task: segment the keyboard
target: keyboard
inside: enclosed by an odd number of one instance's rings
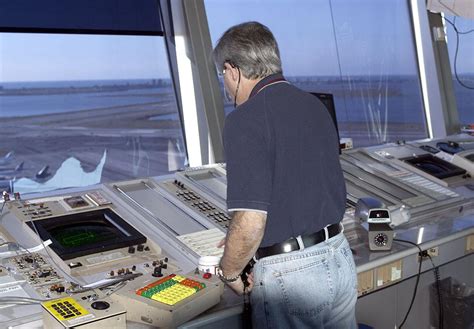
[[[222,257],[225,248],[218,248],[217,245],[224,237],[225,239],[225,233],[216,228],[183,235],[176,237],[183,243],[201,257],[204,256],[215,256]]]
[[[147,298],[169,305],[174,305],[190,297],[207,286],[205,284],[183,276],[174,274],[171,274],[163,278],[135,291],[137,295]]]

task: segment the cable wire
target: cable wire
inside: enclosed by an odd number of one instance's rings
[[[9,296],[5,296],[7,297],[0,297],[0,305],[25,305],[40,304],[46,300],[37,299],[33,298],[25,297]]]
[[[455,19],[453,23],[446,17],[444,16],[445,21],[449,23],[453,28],[456,34],[456,43],[455,52],[454,65],[453,63],[454,69],[455,77],[459,84],[463,87],[467,89],[474,90],[474,86],[470,86],[461,81],[458,75],[457,68],[457,63],[459,48],[459,35],[463,35],[468,34],[472,32],[474,32],[474,28],[468,31],[462,31],[462,32],[458,30],[455,24]]]
[[[440,278],[439,267],[435,266],[435,265],[432,258],[428,253],[427,255],[430,260],[434,270],[434,273],[436,286],[438,298],[439,313],[438,316],[439,325],[439,329],[443,329],[444,323],[443,315],[444,313],[440,284],[441,279]]]
[[[415,289],[414,289],[412,298],[406,314],[402,322],[398,328],[401,329],[405,323],[409,315],[415,299],[418,288],[418,284],[420,280],[421,270],[421,264],[423,263],[422,258],[423,251],[419,245],[413,242],[407,240],[397,239],[393,239],[393,241],[396,241],[410,244],[418,248],[420,254],[418,269],[418,273],[416,277]],[[439,268],[435,265],[431,256],[427,254],[427,255],[431,261],[435,274],[436,286],[438,294],[439,312],[439,319],[438,317],[439,325],[439,329],[443,329],[443,307],[441,301],[441,291],[439,283],[439,279],[440,277],[439,272]]]
[[[420,282],[421,268],[421,266],[422,262],[420,258],[418,268],[418,274],[416,275],[416,279],[415,288],[413,291],[413,295],[410,302],[410,307],[409,305],[408,310],[404,317],[402,322],[397,328],[402,329],[404,324],[407,320],[414,302],[415,302],[416,294],[418,290],[418,283]],[[396,239],[393,239],[393,241],[405,242],[409,242],[408,241]],[[420,247],[416,244],[415,243],[416,247],[420,250],[420,253],[423,252]]]
[[[14,301],[18,302],[19,301],[23,302],[40,303],[46,300],[27,297],[8,296],[6,297],[0,297],[0,302],[10,301]]]

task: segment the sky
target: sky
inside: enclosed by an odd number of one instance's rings
[[[121,79],[139,79],[170,78],[169,69],[163,38],[156,36],[121,36],[44,34],[0,33],[0,82],[31,81],[57,81],[80,80]]]
[[[391,74],[416,74],[417,68],[407,1],[401,0],[356,0],[205,0],[206,9],[213,45],[224,31],[232,25],[251,20],[260,21],[272,30],[280,46],[284,72],[287,76],[310,75],[356,75],[367,74],[379,76]],[[154,36],[112,36],[0,33],[0,82],[73,80],[170,78],[163,38]],[[457,72],[474,72],[474,34],[462,36]],[[458,23],[464,28],[473,28],[472,20],[465,23],[459,18]],[[454,45],[450,42],[450,55]]]
[[[406,1],[391,1],[359,0],[355,1],[339,0],[300,0],[296,1],[278,0],[235,0],[231,1],[205,0],[206,8],[213,44],[215,44],[218,38],[228,27],[245,21],[256,20],[266,25],[271,29],[279,43],[284,72],[288,75],[338,75],[341,69],[343,75],[392,73],[403,74],[413,74],[416,70],[414,50]],[[339,55],[341,66],[340,70],[337,59]],[[333,17],[335,29],[333,29],[332,19]]]

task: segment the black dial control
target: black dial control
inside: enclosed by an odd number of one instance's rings
[[[374,238],[374,244],[379,247],[381,247],[386,246],[388,242],[388,238],[387,234],[380,232],[382,233],[378,233]]]
[[[110,306],[111,305],[107,302],[103,301],[95,301],[97,302],[93,302],[91,305],[92,308],[98,310],[104,310],[109,308]]]
[[[161,277],[163,276],[162,271],[162,266],[158,266],[156,267],[155,267],[153,272],[152,275],[154,277]]]

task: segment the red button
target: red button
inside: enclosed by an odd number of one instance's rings
[[[206,273],[204,273],[203,276],[204,279],[210,279],[212,276],[212,274],[208,272]]]

